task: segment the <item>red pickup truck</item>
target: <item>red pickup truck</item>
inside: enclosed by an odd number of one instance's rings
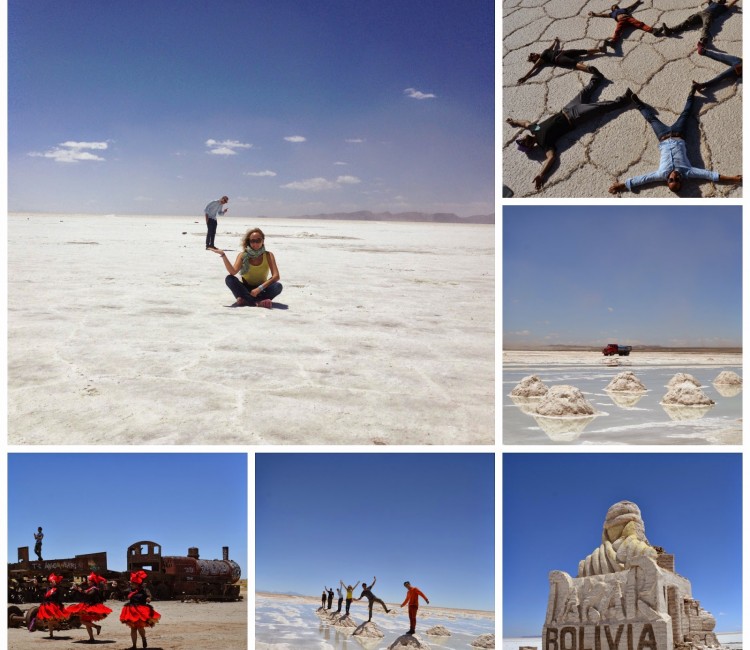
[[[616,354],[620,356],[629,356],[633,346],[623,346],[613,343],[609,343],[606,347],[602,349],[603,355],[608,356],[612,356]]]

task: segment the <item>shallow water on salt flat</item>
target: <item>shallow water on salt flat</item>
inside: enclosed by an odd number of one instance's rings
[[[316,648],[320,650],[384,650],[409,627],[405,608],[399,616],[374,615],[373,620],[385,635],[383,639],[360,639],[321,621],[315,613],[315,606],[309,603],[299,603],[257,598],[255,613],[255,628],[256,648],[264,650],[301,650]],[[471,642],[482,634],[494,633],[494,619],[478,617],[420,616],[428,610],[420,607],[417,628],[418,635],[432,647],[442,650],[469,650]],[[435,625],[442,625],[452,632],[450,637],[435,637],[424,635],[425,631]],[[361,614],[367,611],[352,609],[352,616],[357,623],[365,621]]]
[[[503,395],[503,443],[536,445],[557,444],[741,444],[742,392],[730,397],[722,396],[712,382],[721,370],[730,370],[742,375],[742,368],[738,366],[717,367],[616,367],[608,368],[539,366],[506,369],[503,373],[502,389]],[[566,384],[579,388],[597,412],[603,414],[587,423],[579,422],[579,433],[561,432],[564,421],[538,421],[510,399],[509,394],[522,377],[537,374],[547,386]],[[666,383],[678,372],[692,373],[701,383],[701,390],[717,403],[704,414],[690,408],[672,417],[659,403],[667,392]],[[618,405],[612,395],[604,390],[612,379],[625,369],[632,370],[648,390],[635,404]]]

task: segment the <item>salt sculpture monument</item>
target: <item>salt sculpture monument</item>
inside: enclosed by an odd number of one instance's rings
[[[629,501],[620,501],[609,508],[603,528],[601,545],[579,563],[578,576],[574,578],[562,571],[552,571],[549,576],[550,588],[545,624],[543,628],[543,650],[693,650],[721,647],[714,632],[715,618],[693,598],[690,581],[674,571],[674,556],[649,543],[645,534],[645,527],[638,505]]]

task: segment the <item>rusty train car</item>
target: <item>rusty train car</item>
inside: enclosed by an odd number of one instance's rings
[[[241,600],[240,587],[241,567],[234,561],[229,559],[229,547],[223,547],[221,560],[201,560],[198,548],[188,548],[188,556],[163,556],[160,544],[152,541],[141,541],[130,545],[127,550],[126,572],[108,570],[106,552],[78,555],[73,558],[40,561],[29,559],[29,547],[19,547],[18,552],[19,562],[8,564],[9,592],[9,603],[20,603],[40,602],[47,588],[46,577],[53,571],[65,578],[63,585],[63,598],[67,600],[67,587],[74,582],[79,581],[93,571],[108,579],[105,598],[126,599],[129,590],[128,583],[130,572],[143,570],[148,574],[147,585],[155,599],[192,599],[226,601]]]
[[[222,547],[222,559],[206,560],[200,558],[199,549],[194,547],[188,548],[188,556],[162,556],[160,545],[150,540],[133,543],[127,550],[127,572],[143,570],[148,573],[147,583],[154,597],[163,599],[172,598],[188,599],[192,598],[209,600],[230,601],[240,600],[240,586],[241,568],[237,563],[229,559],[229,547]]]

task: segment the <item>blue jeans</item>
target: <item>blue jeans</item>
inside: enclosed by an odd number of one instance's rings
[[[266,299],[272,300],[282,292],[284,286],[279,282],[275,282],[268,286],[259,294],[257,298],[253,297],[250,293],[251,289],[238,278],[232,275],[227,275],[225,279],[226,284],[236,298],[242,298],[248,305],[253,306],[259,301]]]
[[[742,59],[738,57],[726,53],[704,49],[704,55],[720,62],[726,63],[729,67],[715,77],[703,84],[705,88],[715,85],[727,78],[735,78],[742,75],[736,71],[735,66],[742,64]]]
[[[651,126],[659,140],[671,136],[683,136],[692,107],[693,101],[693,93],[688,96],[684,109],[676,121],[671,126],[667,126],[657,118],[654,110],[651,106],[646,104],[637,106],[641,113]]]
[[[207,225],[206,248],[214,247],[214,241],[218,223],[216,219],[207,218]]]

